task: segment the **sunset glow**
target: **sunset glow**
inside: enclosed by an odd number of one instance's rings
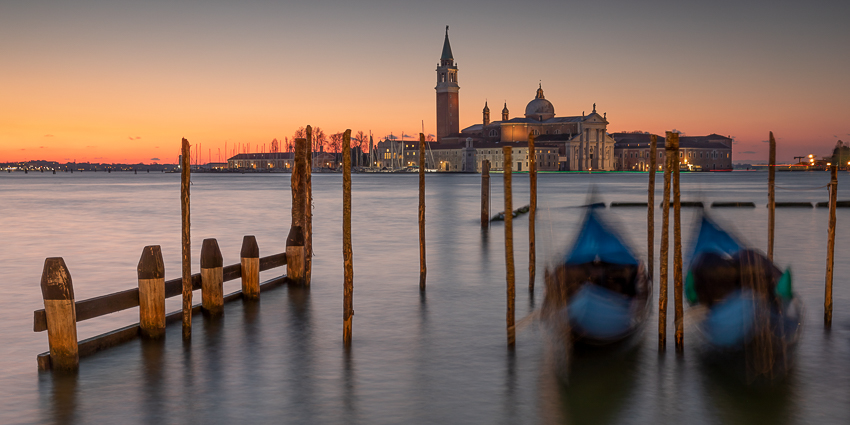
[[[330,134],[346,130],[372,132],[376,140],[390,133],[414,135],[435,132],[434,70],[440,54],[445,24],[451,25],[452,46],[459,71],[461,128],[480,122],[485,99],[493,106],[506,102],[512,116],[519,116],[541,81],[558,116],[578,115],[596,105],[608,115],[610,132],[642,130],[660,134],[675,128],[689,135],[720,134],[735,137],[734,162],[766,162],[768,130],[777,135],[779,162],[804,154],[829,155],[837,140],[850,141],[850,88],[846,2],[817,4],[758,2],[745,6],[733,1],[699,5],[659,2],[574,3],[426,2],[419,3],[318,1],[296,6],[267,3],[152,5],[129,2],[20,2],[0,7],[0,50],[5,58],[0,77],[4,83],[0,106],[0,162],[42,159],[66,162],[176,163],[182,136],[201,146],[203,161],[225,159],[239,143],[268,149],[272,139],[290,138],[298,127],[312,124]]]

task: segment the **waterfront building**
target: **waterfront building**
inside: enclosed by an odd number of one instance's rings
[[[290,171],[294,160],[294,154],[291,152],[275,152],[273,153],[246,153],[238,154],[228,159],[228,168],[235,169],[278,169]]]
[[[679,162],[693,171],[723,171],[732,170],[732,139],[718,134],[711,134],[707,136],[679,136]],[[650,142],[651,134],[642,132],[612,133],[610,136],[616,140],[614,152],[616,169],[627,171],[648,171],[650,150]],[[665,143],[665,137],[656,135],[657,141],[658,169],[662,170],[664,165]]]
[[[475,154],[482,150],[493,150],[507,145],[527,149],[528,134],[537,136],[536,142],[547,144],[538,148],[544,151],[557,147],[559,156],[555,170],[614,170],[614,140],[607,133],[607,115],[597,113],[595,103],[591,113],[572,116],[556,117],[553,104],[545,98],[541,84],[538,88],[535,97],[526,106],[524,116],[511,118],[506,102],[502,110],[501,120],[491,122],[489,106],[485,100],[482,122],[458,131],[459,86],[457,65],[454,60],[449,40],[447,27],[441,57],[437,70],[437,141],[443,150],[452,150],[457,152],[446,152],[446,159],[452,159],[450,168],[454,171],[462,170],[467,159],[459,160],[463,153],[458,150],[468,149],[467,142],[471,142]],[[472,158],[479,171],[482,158]]]

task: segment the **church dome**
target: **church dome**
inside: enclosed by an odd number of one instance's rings
[[[542,87],[539,87],[535,98],[527,104],[525,112],[526,118],[544,121],[553,118],[555,115],[554,107],[551,102],[550,102],[544,98]]]

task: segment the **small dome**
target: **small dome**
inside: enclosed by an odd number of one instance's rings
[[[536,97],[530,102],[528,104],[525,111],[526,118],[540,120],[547,120],[553,118],[555,115],[554,107],[551,102],[545,99],[541,86],[537,91]]]

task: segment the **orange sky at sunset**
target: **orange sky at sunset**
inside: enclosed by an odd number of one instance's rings
[[[838,139],[850,142],[850,58],[847,2],[824,2],[816,7],[790,2],[714,2],[710,5],[686,5],[679,2],[608,2],[596,4],[557,2],[424,2],[418,3],[317,1],[295,6],[265,2],[153,4],[94,2],[13,2],[0,7],[0,48],[5,66],[0,67],[0,162],[37,159],[86,162],[176,163],[181,136],[202,147],[206,163],[208,148],[216,162],[219,148],[240,143],[256,146],[289,136],[300,126],[311,124],[330,134],[349,128],[373,133],[377,139],[391,133],[418,134],[423,119],[426,133],[435,133],[435,72],[446,23],[459,70],[461,127],[479,123],[485,99],[495,112],[506,102],[512,117],[521,115],[540,82],[558,117],[590,112],[593,103],[610,119],[609,132],[640,130],[661,134],[674,128],[692,136],[715,132],[735,137],[734,162],[765,162],[768,130],[777,134],[779,161],[806,154],[828,155]]]

